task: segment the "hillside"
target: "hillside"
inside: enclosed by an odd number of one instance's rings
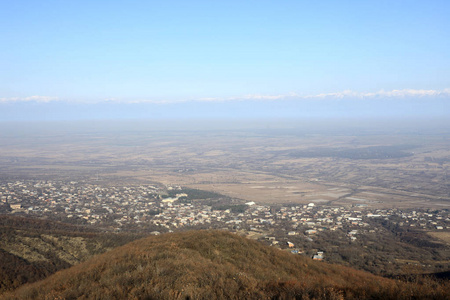
[[[144,238],[112,250],[68,269],[60,271],[44,280],[18,289],[12,294],[3,295],[2,299],[122,299],[126,298],[141,299],[289,299],[410,299],[414,297],[432,299],[450,299],[449,285],[427,280],[421,282],[407,283],[384,278],[350,268],[312,261],[308,258],[265,246],[255,241],[224,231],[188,231]]]
[[[15,289],[23,284],[40,280],[59,270],[67,268],[86,260],[91,257],[136,239],[137,235],[130,235],[105,233],[85,226],[77,226],[54,221],[12,216],[0,215],[0,294],[6,291]]]

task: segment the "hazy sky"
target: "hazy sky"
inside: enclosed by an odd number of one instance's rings
[[[229,115],[252,113],[253,106],[270,116],[272,107],[285,107],[279,114],[301,112],[305,115],[312,106],[316,115],[323,110],[333,113],[363,106],[365,112],[396,110],[398,106],[408,106],[412,100],[416,115],[427,111],[444,114],[450,109],[450,1],[382,1],[298,1],[233,1],[83,1],[30,1],[2,1],[0,9],[0,119],[31,119],[30,111],[48,111],[39,118],[74,118],[73,105],[91,107],[91,118],[120,116],[123,111],[128,117],[151,118],[153,114],[145,114],[145,109],[168,111],[172,109],[186,115],[229,111]],[[105,115],[104,110],[114,110],[113,114]]]

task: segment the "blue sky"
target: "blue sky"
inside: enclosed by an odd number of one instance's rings
[[[412,115],[424,113],[445,115],[450,109],[450,1],[164,1],[16,1],[2,1],[0,12],[0,35],[2,39],[0,50],[0,119],[32,119],[28,111],[48,111],[33,118],[74,119],[74,106],[92,110],[90,114],[78,113],[87,118],[114,118],[124,113],[129,118],[154,118],[150,111],[161,110],[160,116],[169,115],[168,111],[177,111],[186,116],[200,117],[211,114],[253,116],[252,111],[258,111],[260,116],[270,116],[274,107],[286,107],[277,113],[304,116],[313,107],[311,114],[339,114],[343,111],[366,113],[391,111],[401,113],[404,106],[413,107]]]

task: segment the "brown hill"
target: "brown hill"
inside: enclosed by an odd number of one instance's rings
[[[223,231],[191,231],[180,233],[173,233],[149,237],[129,243],[68,269],[60,271],[44,280],[18,289],[13,294],[3,295],[3,299],[176,299],[380,299],[410,299],[415,298],[438,299],[450,299],[448,285],[425,280],[421,282],[407,283],[384,278],[350,268],[312,261],[308,258],[265,246],[257,242]]]

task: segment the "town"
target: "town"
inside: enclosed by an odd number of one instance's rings
[[[330,204],[316,204],[312,202],[307,204],[266,205],[235,199],[231,199],[219,194],[176,186],[141,185],[135,186],[114,186],[83,182],[45,181],[23,181],[5,182],[0,184],[1,213],[42,217],[81,225],[94,226],[103,230],[118,232],[129,231],[155,234],[190,229],[224,229],[242,234],[272,246],[288,250],[295,254],[306,254],[317,260],[337,262],[347,255],[342,253],[353,247],[380,247],[380,236],[398,235],[411,240],[410,232],[447,232],[450,228],[450,212],[446,209],[376,209],[364,204],[356,204],[345,206],[334,206]],[[423,253],[413,253],[422,257],[408,257],[408,263],[414,262],[422,267],[431,267],[430,263],[417,263],[423,260]],[[385,254],[391,250],[384,246],[383,250]],[[448,257],[441,257],[440,261],[448,261]],[[436,255],[428,260],[437,260]],[[392,244],[388,238],[384,243]]]

